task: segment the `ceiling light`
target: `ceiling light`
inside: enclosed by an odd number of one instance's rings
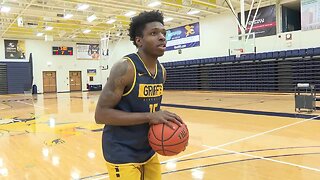
[[[89,29],[87,29],[82,32],[86,34],[91,32],[91,30]]]
[[[48,26],[44,28],[46,29],[44,30],[49,31],[53,29],[53,27],[52,26]]]
[[[63,30],[59,31],[58,35],[59,35],[60,38],[64,36],[67,32]]]
[[[40,32],[35,35],[39,37],[44,35],[45,34]]]
[[[117,20],[115,19],[111,19],[106,22],[107,24],[111,24],[115,22]]]
[[[192,15],[200,13],[200,11],[198,10],[192,10],[186,13],[189,15]]]
[[[168,18],[164,18],[164,22],[168,22],[173,20],[173,18],[171,17],[166,17]]]
[[[94,14],[92,15],[88,17],[87,16],[87,21],[90,22],[95,21],[93,20],[97,19],[97,16]]]
[[[1,12],[7,13],[12,9],[9,7],[5,6],[1,6],[0,9]]]
[[[64,17],[65,19],[69,19],[74,16],[72,15],[74,14],[69,13],[65,14]]]
[[[89,5],[87,4],[79,4],[77,9],[81,11],[85,10],[89,8]]]
[[[23,25],[23,18],[22,17],[18,17],[17,20],[18,27],[23,27],[24,23]]]
[[[154,1],[150,3],[147,5],[150,7],[155,7],[161,5],[161,2],[159,1]]]
[[[51,35],[45,35],[45,41],[53,41],[53,36]]]
[[[136,12],[134,11],[130,11],[126,13],[125,12],[125,16],[130,17],[136,14]]]

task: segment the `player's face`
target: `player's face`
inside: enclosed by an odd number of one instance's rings
[[[140,40],[141,46],[140,45],[141,48],[144,52],[153,56],[159,57],[163,55],[166,48],[166,31],[163,25],[159,22],[150,22],[152,23],[147,23],[143,31],[143,36]]]

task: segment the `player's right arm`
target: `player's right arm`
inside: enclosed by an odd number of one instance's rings
[[[132,86],[134,79],[134,73],[135,73],[133,65],[130,61],[126,60],[116,63],[112,68],[110,74],[109,79],[106,84],[101,93],[98,101],[95,113],[95,119],[96,123],[101,124],[113,125],[120,126],[127,126],[140,124],[147,123],[154,124],[165,123],[169,125],[168,121],[172,121],[180,125],[180,122],[182,122],[181,118],[175,114],[167,111],[159,111],[152,113],[147,112],[145,113],[127,112],[115,109],[115,107],[121,99],[123,94]]]

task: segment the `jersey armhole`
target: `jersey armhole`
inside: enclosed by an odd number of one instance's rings
[[[131,87],[128,92],[125,93],[121,96],[126,96],[130,94],[134,87],[136,82],[136,68],[134,63],[129,57],[125,57],[125,59],[130,61],[132,63],[134,70],[134,80]]]
[[[163,83],[165,83],[166,79],[165,81],[165,71],[164,67],[160,62],[160,65],[162,69],[162,70]]]

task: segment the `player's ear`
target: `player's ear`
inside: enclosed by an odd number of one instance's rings
[[[137,47],[141,47],[142,45],[142,38],[138,36],[136,38],[135,36],[135,41],[137,45]]]

